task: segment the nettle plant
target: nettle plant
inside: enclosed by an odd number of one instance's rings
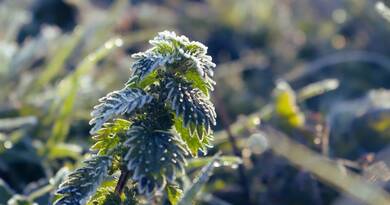
[[[212,139],[212,126],[216,124],[216,113],[214,107],[209,98],[209,91],[212,91],[215,83],[212,79],[215,65],[207,52],[207,47],[197,41],[190,41],[186,36],[178,36],[173,32],[164,31],[160,33],[149,43],[153,46],[149,50],[131,55],[135,60],[130,78],[123,89],[109,93],[99,100],[100,104],[94,107],[90,124],[93,125],[91,132],[96,143],[90,148],[95,154],[84,162],[84,166],[69,174],[56,192],[61,196],[54,204],[101,204],[102,200],[111,201],[112,204],[119,204],[125,199],[123,192],[135,196],[140,196],[150,201],[158,194],[170,192],[169,187],[177,187],[176,178],[185,174],[186,157],[197,157],[199,152],[206,153]],[[109,196],[102,196],[104,191],[110,192]],[[118,176],[120,172],[120,177],[116,181],[114,176]],[[128,205],[131,197],[127,196]],[[114,184],[110,188],[107,184]]]

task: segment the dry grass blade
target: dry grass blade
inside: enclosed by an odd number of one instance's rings
[[[322,94],[336,89],[338,88],[340,83],[339,80],[331,78],[329,79],[321,80],[321,81],[310,84],[304,87],[300,90],[297,92],[297,96],[298,102],[302,102],[308,99]]]
[[[306,170],[307,170],[316,176],[322,181],[331,185],[342,192],[351,196],[369,205],[386,205],[390,204],[390,195],[382,189],[366,181],[358,175],[345,169],[340,169],[336,163],[312,151],[306,147],[291,140],[284,134],[269,126],[263,126],[262,130],[266,133],[270,148],[277,154],[282,156],[287,159],[293,164]]]
[[[375,6],[377,11],[384,17],[382,18],[384,18],[390,22],[390,9],[384,2],[378,1],[380,2],[377,2]]]
[[[90,54],[79,64],[74,72],[66,77],[59,85],[57,90],[60,97],[60,102],[54,103],[51,109],[52,113],[59,111],[58,117],[53,127],[52,132],[52,136],[49,138],[48,145],[50,147],[55,144],[63,141],[68,132],[70,125],[72,112],[79,87],[79,80],[85,75],[89,73],[94,66],[98,62],[109,54],[118,47],[122,46],[123,42],[121,38],[113,38],[105,43],[105,44],[94,52]],[[54,115],[48,115],[51,116],[56,116]]]
[[[184,205],[191,204],[195,200],[197,196],[200,192],[202,188],[206,183],[209,179],[212,174],[215,167],[216,163],[219,163],[219,161],[221,153],[216,153],[213,157],[209,163],[201,169],[200,173],[194,181],[189,189],[184,192],[183,196],[179,202],[178,205]]]
[[[60,73],[65,64],[67,59],[68,59],[72,52],[76,47],[80,40],[84,32],[82,28],[79,28],[71,35],[64,38],[56,52],[53,56],[49,61],[46,67],[40,75],[33,86],[32,90],[36,90],[37,91],[44,87],[45,86],[54,78]]]

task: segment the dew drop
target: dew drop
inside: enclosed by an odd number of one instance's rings
[[[106,42],[104,45],[105,48],[107,49],[111,49],[113,47],[113,43],[111,42]]]
[[[238,168],[238,164],[234,164],[232,165],[231,166],[232,169],[237,169]]]
[[[213,166],[214,164],[214,167],[221,167],[221,163],[219,162],[214,162]]]
[[[90,55],[86,58],[90,61],[94,61],[96,58],[96,56],[92,55]]]
[[[115,46],[120,47],[123,45],[123,40],[119,38],[114,40],[116,41],[114,42]]]
[[[10,141],[5,141],[3,145],[5,149],[11,149],[13,147],[13,143]]]

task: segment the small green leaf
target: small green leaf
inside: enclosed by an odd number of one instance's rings
[[[122,119],[117,119],[112,123],[105,123],[101,129],[97,131],[96,136],[95,134],[92,138],[97,142],[92,146],[91,146],[90,150],[94,151],[98,151],[97,155],[105,155],[111,150],[117,146],[120,142],[120,135],[124,135],[125,133],[129,128],[131,123],[129,121]]]
[[[91,198],[87,204],[88,205],[117,205],[121,204],[121,199],[114,191],[114,189],[116,188],[112,187],[103,186],[99,188],[98,189],[93,197],[91,197]]]
[[[144,89],[148,86],[152,84],[158,80],[158,72],[159,71],[155,70],[153,71],[143,79],[141,80],[139,76],[131,76],[127,83],[126,84],[127,87],[132,88],[137,88]]]
[[[141,88],[145,88],[150,85],[157,81],[158,73],[157,71],[154,71],[146,77],[140,82],[139,83],[139,87]]]
[[[200,43],[195,41],[190,41],[186,36],[179,36],[173,32],[165,31],[159,33],[153,40],[149,41],[153,47],[144,52],[136,53],[131,56],[136,60],[132,66],[133,76],[138,76],[141,81],[154,71],[159,69],[166,68],[173,72],[182,74],[187,72],[190,69],[194,69],[203,80],[208,83],[213,83],[211,78],[214,74],[213,69],[215,65],[212,61],[211,56],[207,55],[207,47]]]
[[[197,88],[203,92],[206,96],[209,96],[209,90],[213,91],[212,90],[214,89],[212,83],[207,82],[204,80],[202,78],[196,71],[195,69],[189,69],[185,74],[185,78],[190,82],[191,82],[193,87]]]
[[[168,184],[166,188],[167,196],[168,194],[168,199],[171,204],[172,205],[177,205],[177,204],[182,196],[183,192],[178,185],[174,184]]]
[[[279,81],[274,92],[275,113],[277,117],[279,122],[284,126],[288,128],[298,128],[304,126],[305,120],[304,114],[300,110],[297,104],[296,95],[289,85],[284,81]]]

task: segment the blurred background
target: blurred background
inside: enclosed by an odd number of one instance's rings
[[[240,0],[131,0],[0,0],[0,204],[4,204],[17,194],[39,204],[51,204],[54,190],[64,175],[80,163],[92,142],[89,133],[89,114],[98,99],[110,91],[120,89],[130,76],[131,54],[149,48],[148,41],[160,31],[170,30],[205,44],[217,67],[215,71],[216,88],[212,97],[217,109],[219,119],[215,131],[214,147],[210,153],[220,150],[225,154],[242,157],[242,164],[217,169],[199,197],[197,204],[237,205],[241,204],[284,205],[306,204],[331,205],[380,204],[372,202],[389,196],[385,190],[390,191],[390,1],[360,0]],[[365,188],[377,194],[369,195],[375,198],[364,198]],[[191,174],[195,163],[190,164],[187,171]]]

